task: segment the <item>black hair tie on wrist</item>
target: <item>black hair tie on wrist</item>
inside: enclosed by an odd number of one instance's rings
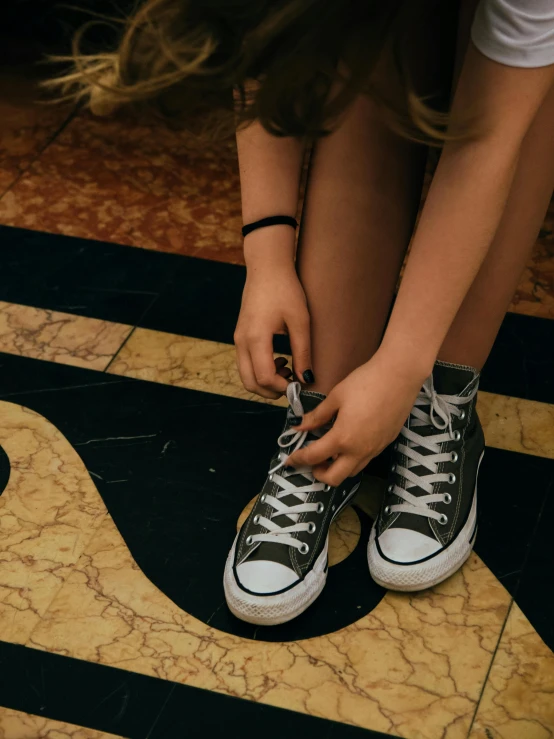
[[[243,237],[246,237],[251,232],[261,228],[276,225],[288,225],[296,229],[298,226],[296,219],[290,216],[277,215],[278,216],[267,217],[252,223],[243,226],[242,231]]]

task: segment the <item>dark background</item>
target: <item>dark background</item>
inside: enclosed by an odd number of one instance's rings
[[[105,14],[112,17],[125,18],[139,3],[132,0],[68,0],[62,3],[51,0],[13,0],[2,4],[0,24],[0,65],[13,64],[30,64],[39,61],[49,54],[66,54],[70,51],[72,38],[76,30],[89,20],[94,18],[93,14]],[[103,47],[113,39],[113,32],[105,26],[96,26],[87,33],[84,50],[93,51]]]

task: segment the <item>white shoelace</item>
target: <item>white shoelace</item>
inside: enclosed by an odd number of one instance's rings
[[[388,492],[401,498],[405,502],[385,507],[385,513],[389,514],[405,512],[434,519],[443,525],[448,522],[448,518],[429,507],[432,503],[443,502],[449,503],[451,499],[450,493],[433,493],[433,484],[443,482],[456,483],[456,476],[452,473],[437,472],[442,462],[456,462],[458,458],[457,452],[441,452],[441,443],[459,440],[459,432],[452,431],[452,416],[465,418],[465,411],[459,407],[472,401],[478,390],[477,382],[469,395],[463,397],[438,394],[434,389],[432,376],[425,381],[411,412],[409,422],[403,428],[396,449],[408,459],[406,466],[396,464],[394,471],[404,479],[403,488],[396,484],[389,486]],[[424,437],[411,429],[417,427],[433,425],[439,432]],[[415,486],[423,490],[428,494],[416,496],[408,491]],[[429,470],[430,474],[416,474],[412,468],[420,466]],[[432,453],[424,455],[417,451],[416,446],[427,450]],[[421,406],[429,406],[428,411],[422,410]]]
[[[278,490],[275,494],[264,494],[262,501],[270,506],[274,511],[269,518],[261,515],[256,518],[256,523],[262,526],[268,531],[249,537],[249,543],[270,542],[290,546],[300,550],[304,554],[308,552],[307,545],[290,535],[297,532],[315,533],[315,524],[308,522],[297,523],[301,513],[316,512],[322,513],[324,509],[322,503],[306,503],[311,492],[330,491],[330,487],[314,479],[311,466],[298,467],[291,470],[286,469],[288,457],[301,448],[309,445],[312,441],[307,441],[308,431],[300,432],[292,427],[281,434],[278,440],[279,447],[283,450],[279,454],[279,463],[269,470],[269,478]],[[287,389],[287,398],[294,414],[298,417],[303,417],[304,411],[300,398],[300,383],[290,383]],[[294,524],[282,527],[275,522],[274,518],[285,515],[294,520]],[[286,478],[300,476],[306,479],[306,484],[298,486]],[[288,505],[281,499],[291,495],[295,496],[300,502],[295,505]],[[318,438],[323,435],[326,429],[320,429],[309,433]]]

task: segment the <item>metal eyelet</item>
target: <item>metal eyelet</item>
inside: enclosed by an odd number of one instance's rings
[[[302,555],[307,555],[310,549],[309,545],[305,543],[303,543],[300,548],[299,550]]]
[[[331,486],[326,484],[324,488],[324,492],[329,492],[331,490]]]
[[[455,430],[453,434],[453,440],[455,441],[459,441],[461,438],[461,434],[459,430]]]
[[[384,512],[386,515],[390,515],[391,513],[391,506],[387,506],[384,508]]]
[[[316,529],[316,527],[315,523],[311,522],[309,522],[308,527],[308,533],[311,534],[315,533]]]
[[[453,463],[457,463],[459,457],[458,456],[457,452],[453,451],[451,454],[451,462]]]
[[[444,499],[443,499],[445,504],[450,504],[452,500],[452,496],[448,493],[445,493],[444,495]]]
[[[444,525],[446,525],[448,522],[448,517],[444,514],[443,513],[439,519],[439,524]]]
[[[246,539],[246,544],[247,546],[251,546],[253,542],[253,538],[252,536],[248,536]]]
[[[450,473],[448,476],[448,483],[450,484],[454,484],[456,481],[456,476],[454,473]]]
[[[257,514],[253,519],[253,523],[256,525],[258,525],[260,518],[259,514],[258,516]]]
[[[395,472],[396,470],[396,464],[393,464],[391,468],[391,472]]]
[[[461,421],[465,420],[466,416],[466,412],[463,410],[462,410],[459,417]]]
[[[269,474],[268,479],[270,480],[268,481],[273,481],[273,474]]]
[[[388,486],[387,490],[388,492],[392,492],[393,490],[393,486],[392,484]]]
[[[266,499],[266,494],[263,494],[260,499],[261,502],[264,503]]]
[[[321,501],[317,503],[317,508],[316,512],[319,514],[323,513],[325,508],[323,502],[321,502]]]

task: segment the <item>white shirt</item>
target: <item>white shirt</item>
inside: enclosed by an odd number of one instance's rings
[[[554,0],[481,0],[476,11],[471,33],[474,44],[484,55],[498,62],[515,67],[540,67],[554,64]]]

